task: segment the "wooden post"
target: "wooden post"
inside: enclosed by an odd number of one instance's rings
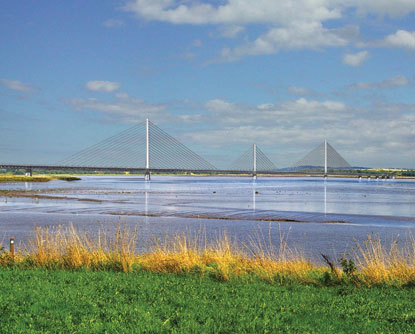
[[[10,253],[13,259],[14,259],[15,253],[15,244],[14,244],[15,242],[14,237],[11,237],[10,240]]]

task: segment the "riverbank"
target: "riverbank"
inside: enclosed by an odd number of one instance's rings
[[[72,181],[76,181],[81,180],[81,178],[73,176],[48,176],[44,175],[34,176],[14,175],[10,175],[6,174],[4,175],[0,175],[0,183],[4,183],[9,182],[7,183],[18,182],[48,182],[53,180]]]
[[[87,333],[253,333],[414,333],[415,310],[414,306],[415,290],[409,287],[405,288],[382,287],[358,288],[347,285],[304,285],[296,283],[271,284],[255,278],[249,281],[235,280],[225,283],[213,278],[202,279],[194,275],[183,275],[161,274],[143,271],[135,271],[127,274],[108,271],[84,271],[0,269],[0,333],[68,333],[72,332]]]

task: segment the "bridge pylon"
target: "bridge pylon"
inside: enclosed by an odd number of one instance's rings
[[[144,176],[145,181],[150,181],[151,179],[149,168],[150,168],[150,133],[149,120],[150,119],[146,118],[145,127],[146,125],[146,162],[145,160],[146,167],[145,165],[146,169]]]
[[[257,167],[257,153],[256,148],[257,150],[256,144],[253,144],[253,180],[256,180],[257,178],[257,173],[256,175]]]
[[[331,146],[329,142],[325,138],[324,142],[311,151],[293,166],[296,170],[307,170],[315,168],[318,169],[323,170],[324,178],[327,178],[329,168],[334,169],[350,169],[352,168],[350,164]]]
[[[232,171],[239,171],[244,172],[244,174],[252,175],[253,180],[257,179],[257,174],[263,172],[268,172],[275,171],[278,169],[275,165],[261,150],[256,144],[252,144],[249,149],[242,154],[239,158],[235,160],[229,165],[228,169]]]
[[[327,139],[325,139],[324,144],[324,178],[327,179],[328,175],[328,163],[327,146]]]

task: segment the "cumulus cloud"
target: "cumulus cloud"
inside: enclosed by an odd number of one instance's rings
[[[369,53],[366,51],[362,51],[355,54],[348,54],[344,55],[343,60],[343,64],[354,67],[356,67],[360,66],[363,62],[369,58]]]
[[[232,49],[228,48],[223,48],[221,55],[224,60],[230,61],[238,59],[246,55],[262,55],[275,53],[282,49],[289,50],[312,49],[317,49],[321,47],[330,47],[343,46],[347,44],[349,39],[344,35],[345,30],[328,29],[324,28],[322,24],[318,22],[295,22],[286,27],[280,28],[274,28],[258,38],[253,42]],[[355,29],[352,30],[357,33]]]
[[[219,122],[226,124],[260,124],[277,121],[284,122],[297,120],[305,118],[310,122],[324,120],[337,119],[347,117],[346,106],[341,102],[328,100],[323,102],[308,100],[304,98],[279,104],[264,103],[256,106],[252,106],[233,103],[218,99],[211,100],[205,103],[204,107],[210,115],[209,118],[213,117]]]
[[[394,77],[393,77],[377,82],[361,82],[348,86],[349,89],[361,89],[365,90],[370,89],[386,89],[400,87],[404,86],[408,86],[410,82],[409,81],[405,76],[399,75]]]
[[[415,50],[415,32],[411,32],[403,30],[398,30],[396,33],[386,36],[384,41],[384,45],[388,47],[393,47],[404,48],[412,50]]]
[[[7,87],[8,88],[13,90],[22,92],[27,93],[32,93],[36,91],[34,88],[27,84],[17,80],[11,80],[2,78],[1,80],[0,78],[0,83]]]
[[[254,3],[250,0],[223,0],[216,4],[203,0],[129,0],[123,8],[126,11],[134,13],[140,19],[165,22],[176,24],[207,25],[218,25],[221,37],[234,38],[250,24],[266,26],[267,31],[249,42],[232,48],[228,47],[223,48],[221,52],[221,60],[228,61],[237,60],[245,56],[271,54],[284,50],[316,49],[328,47],[341,47],[354,42],[358,45],[365,45],[369,46],[374,43],[363,43],[360,39],[358,27],[342,27],[335,29],[329,28],[326,22],[340,19],[350,15],[372,15],[396,17],[403,16],[415,12],[415,1],[411,0],[266,0],[259,0]],[[412,33],[401,30],[395,34],[387,36],[382,46],[399,47],[415,49],[415,38]],[[351,66],[358,66],[368,57],[363,54],[345,56],[344,63]]]
[[[136,0],[128,2],[125,6],[124,10],[133,12],[139,17],[149,20],[154,20],[168,22],[176,24],[242,24],[257,23],[261,24],[270,23],[288,24],[293,20],[298,21],[318,21],[336,18],[340,18],[340,11],[335,8],[330,8],[330,0],[286,0],[282,1],[268,0],[262,0],[256,1],[254,5],[251,0],[227,0],[222,4],[215,6],[206,2],[194,1],[186,1],[186,2],[171,0]]]
[[[175,24],[217,24],[221,26],[222,31],[221,35],[228,38],[236,37],[244,28],[245,24],[270,24],[271,28],[267,33],[259,37],[255,41],[231,50],[226,48],[222,52],[223,60],[234,60],[246,55],[253,55],[274,53],[281,49],[320,48],[318,47],[346,45],[347,41],[341,34],[323,27],[324,21],[341,17],[341,10],[330,5],[331,0],[286,0],[282,1],[268,0],[255,1],[255,6],[250,0],[229,0],[218,6],[205,2],[193,1],[184,2],[172,0],[137,0],[128,2],[123,9],[135,13],[138,17],[148,20],[153,20],[167,22]]]
[[[106,120],[116,123],[134,123],[143,121],[146,117],[150,117],[156,121],[161,122],[169,120],[170,118],[169,114],[164,112],[166,108],[166,105],[149,103],[141,99],[132,98],[125,94],[117,94],[117,98],[115,100],[109,101],[93,98],[82,99],[82,98],[63,99],[62,101],[67,105],[79,111],[89,110],[106,116]]]
[[[103,81],[88,81],[85,86],[88,90],[93,91],[111,92],[115,91],[120,88],[121,84],[117,82]]]
[[[239,25],[225,25],[227,26],[222,26],[220,29],[220,35],[226,38],[234,38],[238,36],[245,28],[243,26]]]
[[[254,5],[250,0],[223,0],[216,6],[206,1],[189,0],[185,1],[177,0],[129,0],[123,9],[135,13],[139,18],[168,22],[176,24],[235,24],[240,25],[253,23],[266,24],[284,24],[293,20],[298,21],[322,21],[341,17],[342,11],[354,9],[360,14],[371,14],[395,17],[403,16],[415,12],[415,4],[413,0],[292,0],[257,0]]]

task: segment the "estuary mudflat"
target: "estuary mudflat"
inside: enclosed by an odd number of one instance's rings
[[[316,257],[322,252],[338,254],[352,247],[354,242],[365,240],[368,234],[375,233],[387,242],[400,235],[402,240],[415,229],[415,180],[377,180],[302,178],[260,178],[254,181],[249,178],[227,177],[155,176],[147,183],[139,176],[83,176],[81,181],[69,183],[57,180],[46,183],[0,183],[0,224],[1,238],[6,239],[13,235],[20,240],[26,240],[35,225],[45,226],[72,224],[93,232],[103,227],[111,228],[118,221],[139,228],[138,250],[145,250],[150,239],[176,233],[202,234],[208,239],[214,238],[225,231],[233,237],[245,242],[254,235],[265,234],[271,229],[270,241],[278,245],[282,232],[291,246],[298,247]]]

